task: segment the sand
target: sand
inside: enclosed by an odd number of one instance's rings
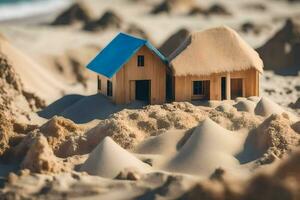
[[[257,103],[257,104],[255,108],[255,114],[260,115],[266,117],[270,116],[272,114],[279,114],[286,113],[289,117],[291,120],[295,122],[299,120],[298,117],[291,113],[286,111],[284,111],[284,109],[277,104],[269,100],[268,98],[264,97]]]
[[[240,100],[242,101],[238,101],[235,105],[233,105],[238,111],[242,111],[252,113],[254,113],[255,107],[256,106],[255,102],[253,102],[250,100]]]
[[[6,39],[0,39],[0,49],[11,63],[14,67],[14,68],[21,78],[25,89],[36,94],[48,102],[52,102],[59,97],[66,91],[72,90],[72,87],[67,84],[61,80],[59,80],[53,76],[49,76],[49,74],[54,74],[48,70],[40,66],[32,59],[27,56],[8,42]]]
[[[84,171],[89,173],[91,175],[96,175],[108,178],[114,178],[122,171],[127,168],[139,171],[144,173],[148,171],[150,167],[146,165],[146,164],[139,160],[116,144],[111,138],[105,137],[102,141],[90,154],[87,160],[83,164],[80,168],[80,171]]]
[[[20,166],[31,171],[31,174],[38,171],[39,175],[24,174],[20,173],[9,176],[10,183],[6,187],[6,191],[13,191],[29,197],[34,193],[39,195],[43,195],[27,186],[28,182],[40,181],[36,184],[36,188],[43,187],[48,183],[53,182],[48,190],[59,194],[66,193],[72,196],[81,197],[91,194],[104,198],[141,197],[158,194],[165,197],[174,198],[184,197],[197,194],[199,189],[213,195],[228,195],[223,191],[224,187],[242,199],[243,195],[249,195],[243,188],[252,187],[252,176],[270,165],[273,166],[299,143],[299,135],[292,129],[294,125],[286,114],[272,115],[266,118],[246,111],[237,111],[233,106],[238,102],[247,100],[243,98],[236,101],[222,102],[222,106],[227,105],[230,109],[211,108],[193,105],[188,103],[177,103],[149,106],[139,109],[123,110],[106,119],[95,123],[91,122],[85,125],[77,125],[71,121],[60,117],[55,117],[45,124],[27,134],[28,136],[15,147],[11,147],[15,153],[10,155],[21,158]],[[67,147],[77,147],[72,151],[65,149],[61,151],[57,150]],[[211,178],[226,181],[222,182],[209,181]],[[62,188],[56,187],[54,183],[63,185]],[[18,189],[14,189],[16,184],[20,184]],[[65,153],[57,157],[58,152]],[[241,123],[245,118],[248,123]],[[236,189],[236,181],[240,187]],[[21,152],[25,153],[22,160]],[[182,123],[178,125],[178,118]],[[144,124],[147,120],[150,124]],[[83,193],[73,192],[82,191]]]
[[[158,136],[154,136],[150,137],[139,144],[138,145],[138,146],[134,148],[134,152],[136,153],[143,154],[157,154],[168,155],[176,153],[178,151],[179,147],[178,143],[183,139],[186,134],[188,134],[183,131],[179,130],[170,130]],[[169,139],[172,138],[171,140]]]
[[[38,173],[53,172],[57,172],[61,171],[61,165],[62,165],[58,159],[56,159],[52,150],[48,145],[48,143],[45,137],[43,136],[38,136],[32,144],[25,157],[21,164],[21,168],[25,169],[29,169],[32,172]]]
[[[0,174],[3,185],[0,190],[0,195],[6,199],[63,199],[67,198],[82,199],[222,199],[299,199],[299,141],[300,125],[297,101],[300,96],[300,80],[298,76],[283,76],[275,69],[289,69],[286,65],[273,67],[268,65],[266,68],[277,72],[266,71],[261,75],[260,88],[260,97],[239,98],[229,101],[189,102],[177,102],[148,106],[141,102],[135,102],[129,105],[116,106],[102,95],[96,94],[96,76],[85,69],[86,63],[120,31],[129,32],[135,35],[146,37],[157,47],[170,46],[170,40],[175,46],[191,31],[222,25],[226,25],[236,30],[253,47],[267,49],[278,43],[278,33],[296,29],[296,23],[287,24],[285,19],[299,12],[300,4],[281,1],[263,2],[256,0],[250,3],[246,0],[234,1],[162,1],[134,0],[118,1],[86,0],[84,8],[76,4],[57,18],[53,16],[52,20],[38,24],[25,21],[0,23],[0,50],[7,58],[0,57],[0,147]],[[276,51],[291,50],[288,54],[270,61],[285,61],[292,54],[297,55],[297,35],[284,37]],[[85,31],[83,27],[94,21],[95,31]],[[163,12],[151,14],[154,8],[161,7]],[[55,19],[60,25],[50,25]],[[113,15],[103,15],[111,10]],[[267,60],[263,54],[262,59]]]
[[[163,168],[169,171],[179,172],[192,174],[203,175],[211,175],[217,167],[233,170],[238,167],[239,161],[232,156],[240,151],[241,151],[243,142],[239,141],[238,136],[234,136],[235,133],[229,131],[221,127],[210,119],[208,118],[202,122],[202,124],[195,129],[190,137],[183,146],[177,154],[167,162]]]

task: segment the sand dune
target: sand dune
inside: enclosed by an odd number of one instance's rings
[[[207,8],[199,7],[201,6],[196,6],[191,9],[188,14],[191,15],[203,15],[208,16],[213,15],[230,16],[233,14],[229,11],[227,7],[222,4],[218,3],[216,3]]]
[[[239,111],[243,111],[251,113],[254,113],[254,111],[256,104],[253,102],[249,100],[240,100],[242,101],[238,101],[235,105],[232,105]]]
[[[135,24],[129,24],[126,30],[125,29],[125,33],[127,33],[131,35],[133,35],[140,38],[145,39],[149,41],[151,41],[152,44],[154,44],[154,43],[148,33],[142,28]]]
[[[182,13],[186,12],[192,8],[195,4],[196,1],[194,0],[164,0],[164,1],[157,5],[152,9],[151,14],[169,13]]]
[[[134,150],[135,153],[144,154],[157,154],[168,155],[176,153],[179,147],[178,143],[182,140],[185,134],[184,131],[178,130],[170,130],[158,136],[154,136],[149,138],[145,140],[137,146]]]
[[[31,59],[16,48],[12,45],[5,39],[0,39],[0,50],[7,58],[21,78],[25,89],[36,94],[42,98],[49,102],[53,101],[62,95],[63,92],[68,91],[73,91],[72,87],[63,82],[59,79],[57,79],[55,75],[50,71],[37,64],[34,60]]]
[[[298,117],[297,117],[293,114],[287,111],[286,111],[280,106],[269,99],[265,97],[262,97],[260,101],[257,104],[255,108],[255,114],[260,115],[266,117],[270,116],[272,114],[280,114],[285,113],[289,116],[292,121],[298,121]]]
[[[77,22],[85,22],[90,21],[92,17],[91,14],[91,10],[89,10],[87,6],[81,2],[76,2],[67,9],[57,16],[55,20],[50,24],[53,25],[70,25]]]
[[[109,137],[105,137],[101,143],[91,152],[88,158],[85,163],[81,166],[80,170],[85,171],[92,175],[98,175],[104,177],[110,178],[114,178],[123,170],[127,168],[131,168],[143,172],[147,172],[149,169],[151,167],[136,158],[131,154],[122,148],[118,145]]]
[[[123,21],[121,17],[120,17],[114,12],[110,10],[107,10],[99,19],[95,20],[89,21],[84,25],[83,29],[87,31],[96,31],[108,29],[120,29]]]
[[[233,155],[241,151],[243,142],[239,139],[238,135],[233,135],[239,133],[234,133],[227,130],[223,128],[208,118],[209,119],[204,120],[201,125],[194,130],[191,136],[183,146],[180,150],[178,154],[173,157],[170,161],[163,165],[163,168],[169,171],[180,172],[191,174],[204,175],[209,175],[213,173],[215,169],[219,168],[219,167],[223,168],[230,169],[238,168],[239,162]]]
[[[300,70],[299,66],[300,62],[298,58],[299,58],[300,54],[299,45],[297,41],[299,40],[299,26],[300,16],[295,16],[290,18],[286,20],[285,25],[271,38],[261,47],[257,49],[258,52],[263,60],[265,65],[265,69],[274,71],[277,73],[285,75],[297,75]]]

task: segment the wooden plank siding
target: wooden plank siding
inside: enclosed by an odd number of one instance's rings
[[[259,91],[258,81],[259,83],[259,73],[255,68],[247,70],[232,72],[228,75],[227,73],[222,73],[214,74],[207,76],[190,76],[192,75],[185,76],[175,76],[174,91],[175,92],[174,99],[176,101],[192,101],[192,82],[198,80],[210,80],[210,100],[221,100],[221,77],[239,78],[243,79],[243,96],[247,97],[252,96],[258,96],[259,94],[258,89]]]
[[[97,93],[100,93],[106,96],[107,96],[107,82],[108,80],[112,81],[113,85],[113,93],[112,97],[110,97],[113,101],[114,99],[115,94],[114,96],[115,90],[114,86],[115,84],[115,79],[114,77],[110,79],[104,76],[99,74],[98,77],[98,78],[101,82],[101,89],[97,91],[99,92]]]
[[[135,80],[151,80],[151,92],[150,104],[161,104],[165,102],[166,96],[166,65],[161,61],[159,57],[154,54],[154,53],[144,46],[117,72],[115,76],[116,82],[114,87],[116,92],[114,100],[116,104],[125,104],[130,103],[135,96]],[[144,55],[144,67],[137,67],[137,55]]]

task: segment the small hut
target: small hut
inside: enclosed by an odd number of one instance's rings
[[[233,30],[227,27],[218,27],[198,32],[194,32],[171,54],[168,60],[173,74],[173,97],[175,101],[210,100],[216,100],[233,99],[237,97],[259,96],[259,76],[263,71],[263,63],[256,51],[252,48]]]
[[[138,100],[144,101],[150,104],[161,104],[165,102],[166,94],[167,59],[148,41],[143,39],[137,38],[128,34],[120,33],[88,64],[87,68],[97,73],[98,75],[98,92],[111,98],[114,103],[119,104],[126,104]]]

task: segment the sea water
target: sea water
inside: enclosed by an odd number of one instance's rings
[[[41,15],[53,12],[64,7],[69,4],[73,0],[0,0],[0,21],[3,21],[16,19],[35,16]]]

